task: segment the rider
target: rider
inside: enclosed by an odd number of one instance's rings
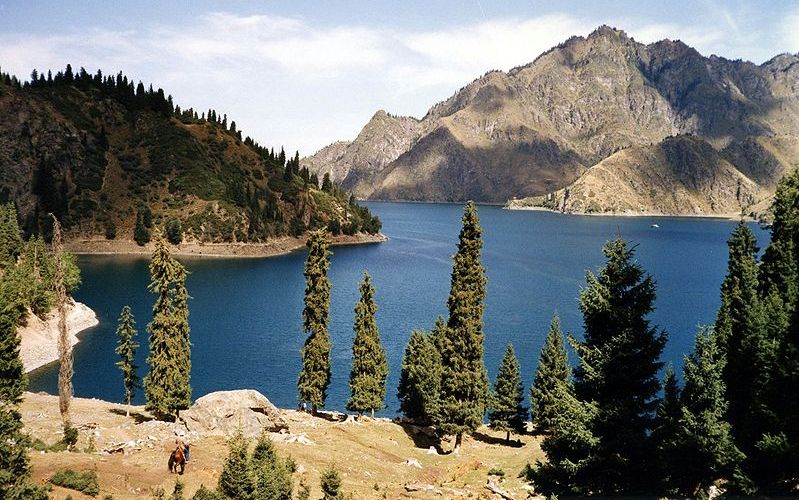
[[[185,458],[186,462],[189,462],[190,458],[190,446],[184,432],[175,430],[176,437],[175,442],[176,446],[180,446],[183,451]]]

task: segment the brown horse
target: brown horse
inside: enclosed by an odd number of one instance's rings
[[[184,473],[185,466],[186,462],[184,452],[182,446],[179,445],[171,454],[168,463],[168,468],[171,473],[177,473],[181,475]],[[178,466],[180,467],[180,471],[178,473]]]

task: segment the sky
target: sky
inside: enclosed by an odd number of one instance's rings
[[[68,63],[94,73],[99,67],[106,75],[123,71],[129,78],[163,88],[181,108],[214,109],[236,121],[239,129],[265,146],[280,146],[305,156],[336,140],[352,139],[379,108],[398,115],[423,116],[431,106],[491,69],[507,70],[534,60],[539,54],[574,35],[585,36],[603,23],[624,30],[637,41],[649,43],[665,38],[680,39],[705,54],[747,60],[759,64],[782,52],[799,53],[799,2],[774,0],[604,1],[381,0],[259,1],[248,0],[140,1],[105,0],[61,1],[0,0],[0,69],[27,78],[33,70],[61,69]]]

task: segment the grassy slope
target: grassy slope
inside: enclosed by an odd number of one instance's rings
[[[539,446],[540,438],[523,435],[520,445],[506,446],[501,441],[504,436],[484,428],[479,431],[480,439],[466,438],[460,455],[431,455],[426,452],[430,444],[422,438],[416,447],[410,432],[396,423],[380,420],[360,424],[331,422],[294,411],[284,411],[291,434],[304,434],[316,444],[307,445],[275,441],[283,456],[290,455],[297,461],[299,471],[294,476],[295,486],[303,476],[312,489],[312,499],[320,496],[319,475],[329,464],[335,464],[342,474],[344,489],[358,498],[409,498],[442,498],[431,492],[407,493],[403,485],[410,482],[432,484],[450,498],[488,496],[485,486],[488,471],[496,466],[507,473],[501,486],[521,498],[526,496],[523,482],[517,476],[525,465],[543,456]],[[127,454],[86,453],[82,452],[32,453],[34,479],[44,482],[56,469],[68,467],[77,470],[97,469],[102,496],[112,494],[115,499],[132,499],[150,495],[159,486],[171,491],[175,478],[165,467],[173,437],[170,424],[142,421],[143,407],[135,407],[130,418],[124,416],[123,406],[96,400],[74,399],[72,420],[77,427],[94,427],[96,449],[101,450],[110,444],[143,439],[139,449]],[[189,497],[202,484],[215,487],[226,453],[224,439],[220,437],[193,438],[192,459],[182,479]],[[57,396],[27,393],[22,408],[25,429],[34,437],[51,444],[61,438]],[[75,492],[56,487],[53,497],[62,499],[69,493],[76,499],[84,497]],[[91,430],[82,430],[77,448],[84,449]],[[404,464],[409,458],[418,460],[422,468]]]

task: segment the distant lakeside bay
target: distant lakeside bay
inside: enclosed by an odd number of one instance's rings
[[[719,286],[726,271],[728,237],[736,222],[728,220],[675,217],[566,216],[542,211],[514,211],[486,205],[478,207],[484,234],[483,263],[489,276],[484,320],[486,363],[492,381],[507,343],[512,342],[519,357],[526,385],[530,384],[551,316],[557,311],[567,332],[582,335],[582,321],[577,301],[587,270],[595,270],[603,262],[602,244],[620,234],[637,246],[637,259],[657,282],[656,310],[651,316],[653,323],[670,334],[663,361],[681,367],[683,355],[691,350],[697,325],[713,323],[719,302]],[[190,316],[192,343],[192,383],[194,399],[215,390],[255,388],[280,407],[296,407],[296,380],[301,364],[304,251],[263,259],[180,257],[189,270]],[[399,406],[395,394],[404,347],[413,328],[430,329],[437,314],[446,314],[452,256],[456,249],[462,206],[458,204],[434,204],[369,202],[365,204],[381,219],[388,241],[376,245],[334,247],[330,274],[332,285],[330,334],[333,342],[333,374],[326,408],[342,411],[349,392],[353,312],[362,271],[368,270],[374,281],[378,306],[377,320],[390,365],[387,406],[381,415],[394,416]],[[147,340],[146,325],[150,320],[153,297],[147,290],[149,261],[145,256],[81,255],[78,260],[83,274],[83,284],[74,297],[96,311],[101,324],[81,334],[82,341],[75,349],[75,395],[121,402],[122,383],[114,352],[116,321],[123,304],[130,304],[138,322],[140,376],[146,373]],[[31,373],[30,390],[56,393],[57,366],[53,364]],[[761,248],[768,244],[769,232],[751,223]],[[141,392],[135,402],[144,402]]]

